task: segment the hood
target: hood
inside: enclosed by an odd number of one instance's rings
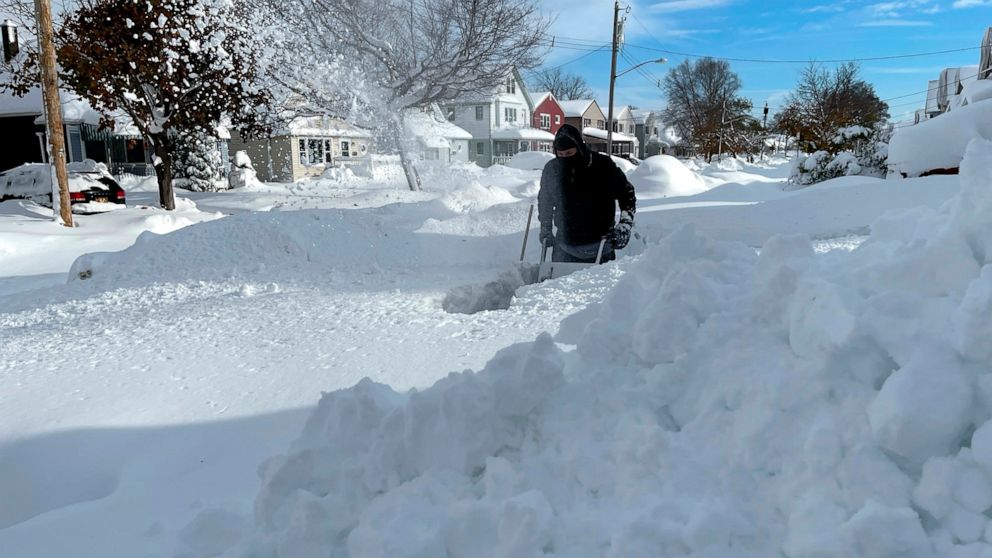
[[[559,138],[567,138],[578,147],[578,154],[583,160],[589,157],[589,149],[583,140],[581,132],[578,129],[571,125],[565,123],[556,133],[554,145],[557,146],[559,142]]]

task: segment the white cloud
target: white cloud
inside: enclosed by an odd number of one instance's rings
[[[650,11],[658,13],[671,13],[721,7],[730,4],[733,0],[667,0],[669,1],[657,2],[647,7]]]
[[[992,0],[956,0],[952,6],[955,9],[959,9],[977,7],[992,6]]]
[[[920,27],[933,25],[931,21],[919,20],[891,19],[882,19],[878,20],[872,20],[863,22],[858,24],[859,27]]]

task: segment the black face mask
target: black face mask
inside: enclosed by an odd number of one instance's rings
[[[582,156],[581,151],[577,151],[574,155],[567,157],[559,157],[564,165],[571,168],[581,166],[582,160]]]

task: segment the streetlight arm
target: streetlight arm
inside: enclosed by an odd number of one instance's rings
[[[623,71],[616,74],[615,73],[615,77],[619,77],[637,69],[638,68],[645,65],[655,63],[666,63],[667,59],[662,57],[658,59],[642,62]]]

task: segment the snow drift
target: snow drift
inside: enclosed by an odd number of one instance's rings
[[[981,100],[931,119],[924,121],[919,124],[898,129],[890,140],[888,158],[888,166],[890,173],[900,176],[915,177],[933,171],[958,168],[964,156],[966,148],[973,139],[992,139],[992,100]]]
[[[646,159],[628,174],[628,178],[635,188],[639,198],[652,198],[696,195],[708,189],[702,179],[676,158],[666,155],[657,155]]]
[[[992,178],[992,142],[975,141],[964,159],[961,194],[938,210],[924,208],[888,214],[874,224],[871,236],[859,249],[816,255],[805,236],[776,236],[757,253],[743,244],[712,241],[683,226],[646,252],[602,302],[563,321],[557,341],[576,345],[576,351],[562,352],[548,335],[502,351],[480,372],[453,373],[425,391],[402,394],[367,380],[352,388],[327,394],[290,450],[262,465],[263,487],[256,500],[254,533],[229,555],[261,557],[352,556],[520,556],[869,557],[990,556],[992,548],[992,426]]]

